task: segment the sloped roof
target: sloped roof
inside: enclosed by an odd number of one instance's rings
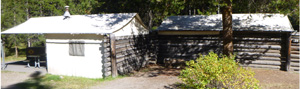
[[[233,27],[233,31],[278,31],[289,32],[294,31],[288,18],[288,17],[281,14],[234,14],[232,15]],[[199,31],[220,31],[223,29],[222,24],[222,17],[221,13],[216,15],[200,15],[180,16],[171,16],[165,19],[162,23],[158,28],[157,30],[159,31],[170,30],[180,30],[184,31],[188,30]]]
[[[117,14],[104,14],[84,15],[71,15],[69,19],[64,19],[64,16],[60,16],[42,17],[32,18],[25,22],[19,25],[7,30],[1,33],[6,34],[101,34],[112,33],[120,29],[124,26],[128,24],[137,14],[135,13],[119,13]]]

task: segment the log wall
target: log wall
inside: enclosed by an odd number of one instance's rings
[[[148,64],[148,60],[152,58],[153,54],[151,55],[148,50],[151,46],[149,42],[151,42],[148,38],[149,35],[140,35],[136,36],[121,36],[115,37],[115,50],[111,49],[111,43],[112,40],[107,37],[107,41],[105,41],[106,47],[106,51],[104,52],[105,56],[104,65],[104,72],[105,72],[104,76],[109,76],[113,73],[111,72],[113,68],[111,65],[112,65],[112,58],[111,51],[115,51],[115,55],[117,67],[117,73],[120,75],[128,74],[134,70],[138,70],[143,67],[144,67]]]
[[[146,65],[150,62],[155,63],[163,63],[167,61],[177,62],[180,60],[188,61],[189,60],[193,60],[200,56],[198,54],[207,55],[211,51],[218,54],[222,54],[222,39],[221,35],[159,35],[153,31],[152,33],[147,35],[115,37],[115,56],[117,73],[121,75],[130,73],[134,70],[138,70]],[[262,33],[238,32],[234,32],[234,38],[233,42],[234,46],[234,54],[236,54],[236,59],[240,64],[242,66],[262,68],[281,69],[285,70],[285,67],[289,67],[290,70],[299,71],[299,60],[300,62],[299,53],[299,32],[292,33],[290,40],[285,37],[289,35],[278,33]],[[112,75],[112,64],[111,59],[112,58],[111,37],[106,36],[104,41],[103,62],[103,70],[104,76],[108,76]],[[290,49],[286,49],[290,45]],[[286,54],[290,53],[291,55]],[[288,60],[290,56],[290,60]]]
[[[286,63],[288,63],[287,56],[288,49],[281,47],[288,47],[289,44],[287,42],[286,35],[281,33],[266,33],[234,32],[234,42],[233,40],[234,48],[234,54],[236,54],[236,59],[240,64],[242,66],[265,68],[280,69],[285,70]],[[158,63],[163,63],[167,60],[169,61],[176,62],[179,60],[184,60],[186,61],[195,59],[201,54],[205,55],[212,51],[218,54],[222,54],[222,40],[221,35],[158,35],[158,41],[157,45],[158,45],[157,59]],[[291,39],[291,52],[290,50],[291,55],[290,66],[292,70],[299,70],[299,44],[297,41],[299,40],[299,35],[294,35],[293,35]],[[298,40],[296,38],[298,36]]]
[[[300,56],[299,55],[299,47],[300,49],[299,43],[300,33],[298,32],[294,32],[293,34],[292,32],[291,41],[291,70],[298,71],[299,71],[300,68],[299,67]]]

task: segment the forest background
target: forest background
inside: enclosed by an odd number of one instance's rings
[[[149,27],[149,29],[154,30],[161,24],[162,20],[168,16],[181,15],[202,15],[221,14],[221,8],[223,0],[1,0],[1,31],[4,31],[15,26],[22,23],[31,18],[37,17],[58,16],[62,16],[65,11],[65,6],[70,6],[69,10],[72,15],[101,14],[110,13],[138,13],[142,19],[143,23]],[[232,13],[280,13],[288,16],[295,31],[299,31],[299,0],[232,0]],[[16,35],[1,35],[1,39],[4,44],[5,48],[5,52],[6,56],[10,56],[14,55],[16,58],[20,55],[25,55],[24,51],[26,47],[36,47],[44,45],[45,39],[43,35],[33,34],[18,34]]]

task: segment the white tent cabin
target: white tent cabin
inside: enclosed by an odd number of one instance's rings
[[[63,16],[58,16],[44,17],[32,18],[25,22],[19,25],[5,31],[1,34],[44,34],[46,38],[46,45],[47,65],[48,73],[53,74],[60,75],[77,76],[91,78],[102,78],[104,74],[103,71],[103,58],[106,56],[103,56],[105,47],[103,47],[104,41],[104,37],[108,35],[121,36],[128,36],[146,34],[149,32],[146,26],[142,22],[138,14],[136,13],[117,13],[113,14],[105,14],[83,15],[71,15],[70,18],[66,18]]]

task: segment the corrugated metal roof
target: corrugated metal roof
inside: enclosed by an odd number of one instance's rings
[[[281,14],[233,14],[233,30],[236,31],[280,31],[289,32],[294,31],[288,18],[288,17]],[[158,31],[163,30],[183,30],[210,31],[220,31],[223,29],[222,24],[222,17],[221,13],[216,15],[208,15],[210,16],[204,15],[200,15],[180,16],[171,16],[165,19],[162,23],[157,29]]]
[[[19,25],[7,30],[1,33],[6,34],[102,34],[111,33],[117,30],[118,30],[131,21],[137,14],[135,13],[119,13],[117,14],[104,14],[84,15],[72,15],[70,16],[71,18],[64,19],[64,16],[58,16],[44,17],[32,18],[25,22]]]

